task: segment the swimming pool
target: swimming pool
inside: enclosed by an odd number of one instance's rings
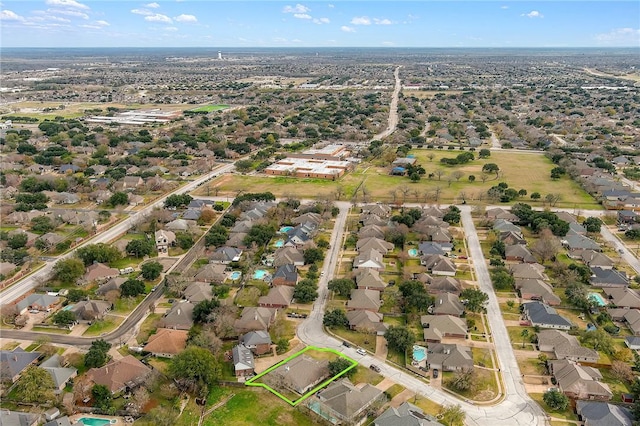
[[[427,358],[426,348],[417,345],[413,345],[413,360],[417,362],[420,362]]]
[[[606,306],[607,304],[603,297],[598,293],[589,293],[589,295],[588,296],[591,301],[595,302],[598,306],[603,307],[601,306]]]
[[[229,276],[230,279],[232,280],[236,280],[240,278],[242,276],[242,272],[240,271],[233,271]]]
[[[293,227],[291,226],[283,226],[285,227],[281,227],[279,232],[282,233],[286,233],[293,229]]]
[[[280,248],[284,246],[285,241],[281,239],[279,240],[277,240],[274,244],[274,245],[276,248]]]
[[[253,279],[262,279],[266,276],[267,272],[268,271],[264,270],[259,269],[259,270],[254,271],[253,275]]]
[[[61,310],[66,311],[71,310],[74,306],[75,305],[71,304],[66,306]]]
[[[420,252],[416,249],[409,249],[408,252],[409,256],[414,257],[418,257],[419,253]]]
[[[79,419],[78,420],[78,421],[82,421],[83,424],[87,426],[102,426],[111,424],[115,424],[118,420],[112,419],[113,420],[99,418],[87,417],[83,417]]]

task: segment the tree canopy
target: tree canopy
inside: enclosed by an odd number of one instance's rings
[[[154,261],[144,263],[141,267],[141,273],[144,279],[150,281],[155,279],[159,277],[163,270],[163,265],[156,261]]]
[[[335,279],[331,280],[328,284],[328,289],[335,292],[343,297],[347,297],[351,294],[351,290],[355,288],[355,284],[354,281],[348,278],[343,278],[339,279]]]
[[[401,353],[404,353],[412,347],[416,340],[415,336],[407,327],[403,326],[396,326],[392,325],[386,330],[384,337],[386,338],[389,347]]]
[[[18,400],[28,403],[32,403],[36,402],[41,404],[47,401],[53,401],[55,397],[54,392],[55,385],[52,377],[50,373],[42,368],[35,366],[31,366],[22,373],[14,388],[15,395]]]
[[[169,376],[173,378],[180,389],[202,395],[206,395],[219,376],[219,367],[215,357],[209,350],[195,346],[190,346],[174,357],[168,369]]]
[[[73,257],[68,259],[60,260],[54,266],[53,270],[55,279],[56,279],[64,283],[75,283],[85,272],[85,267],[82,261]]]

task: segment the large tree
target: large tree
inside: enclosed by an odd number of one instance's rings
[[[446,425],[451,426],[463,426],[466,415],[464,411],[460,405],[450,405],[442,408],[440,412],[442,418],[441,422]]]
[[[355,284],[353,280],[346,278],[336,279],[331,280],[328,284],[328,289],[335,292],[343,297],[347,297],[351,294],[351,290],[355,288]]]
[[[75,283],[77,279],[81,277],[85,272],[85,267],[82,261],[73,257],[68,259],[60,260],[54,266],[53,270],[55,279],[68,284]]]
[[[68,325],[74,323],[76,320],[76,315],[75,313],[68,310],[59,310],[53,317],[53,321],[55,324],[62,325]]]
[[[154,253],[155,249],[154,242],[149,239],[146,238],[142,239],[136,239],[132,240],[127,244],[125,249],[126,253],[137,258],[141,258],[145,256],[149,256]]]
[[[155,279],[159,277],[163,269],[163,265],[156,261],[153,261],[144,263],[141,267],[141,273],[144,279],[150,281]]]
[[[309,303],[313,301],[318,297],[317,288],[317,284],[312,280],[308,279],[304,279],[297,283],[294,290],[293,296],[297,303]]]
[[[76,250],[76,255],[83,261],[86,266],[93,264],[94,262],[109,263],[120,259],[121,255],[117,248],[104,243],[100,243],[96,244],[91,244],[80,248]]]
[[[406,327],[402,326],[395,326],[391,325],[387,330],[384,336],[386,339],[389,347],[399,352],[404,353],[411,348],[414,343],[416,339],[415,335]]]
[[[129,279],[123,283],[120,288],[122,298],[123,297],[135,297],[145,292],[145,287],[144,282],[134,279]]]
[[[104,411],[108,411],[112,404],[112,394],[110,390],[105,385],[97,384],[93,386],[91,391],[94,402],[94,406]]]
[[[550,407],[555,410],[562,411],[566,410],[569,404],[569,400],[567,396],[561,392],[554,388],[548,391],[543,394],[543,401]]]
[[[330,311],[326,311],[323,318],[323,324],[328,327],[345,327],[348,325],[348,321],[347,317],[345,313],[342,309],[336,308]]]
[[[89,350],[84,357],[84,363],[87,368],[96,368],[101,367],[107,362],[108,358],[108,352],[111,347],[111,344],[102,339],[98,339],[93,341]]]
[[[471,288],[467,288],[461,292],[460,296],[460,300],[466,300],[466,310],[473,312],[483,312],[486,310],[485,306],[489,298],[487,294],[478,289]]]
[[[37,403],[41,404],[55,399],[54,391],[55,385],[51,374],[47,371],[39,367],[34,366],[30,366],[27,370],[23,372],[16,384],[14,390],[17,399],[27,403]]]
[[[344,371],[346,372],[340,377],[346,377],[351,378],[356,372],[356,368],[353,368],[354,366],[350,361],[344,358],[341,357],[329,362],[328,365],[329,372],[331,376],[335,376],[340,373]]]
[[[199,396],[206,395],[216,381],[219,375],[219,367],[215,357],[209,350],[200,347],[190,346],[174,357],[168,369],[169,376],[173,378],[180,389],[198,394]]]

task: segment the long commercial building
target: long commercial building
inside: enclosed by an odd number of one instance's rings
[[[325,160],[305,158],[294,158],[288,157],[277,162],[266,168],[264,172],[269,175],[293,176],[298,177],[307,177],[336,180],[353,167],[353,163],[346,161]]]

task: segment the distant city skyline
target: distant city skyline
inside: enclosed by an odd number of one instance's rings
[[[133,1],[50,0],[16,1],[0,0],[1,47],[309,47],[640,47],[640,2],[636,1],[450,1],[308,1],[304,2],[179,0]]]

